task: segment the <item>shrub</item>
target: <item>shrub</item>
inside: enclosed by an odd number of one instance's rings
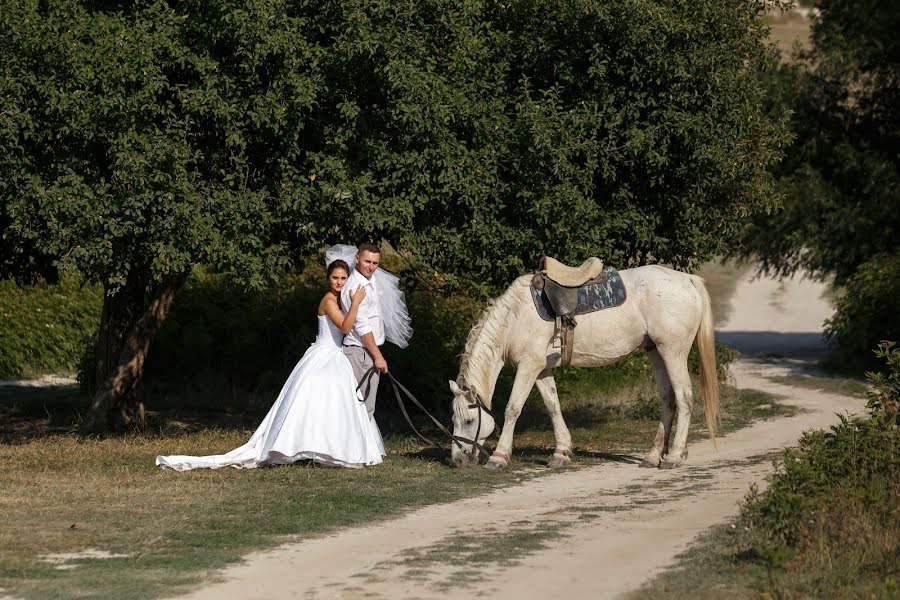
[[[180,293],[169,317],[158,334],[147,358],[146,373],[150,404],[157,408],[172,404],[197,408],[248,409],[257,401],[265,408],[316,335],[315,309],[325,289],[324,268],[311,260],[303,273],[282,273],[276,282],[258,291],[242,289],[223,276],[196,269]],[[446,408],[449,397],[448,379],[454,379],[465,339],[471,326],[480,314],[482,302],[464,294],[449,296],[420,283],[406,295],[415,331],[409,347],[401,350],[388,343],[383,350],[393,373],[428,406]],[[89,390],[93,379],[93,343],[85,347],[81,383]],[[384,396],[385,404],[392,405],[394,399]],[[382,395],[390,391],[383,385]]]
[[[882,374],[868,373],[874,388],[869,394],[867,418],[840,417],[840,423],[828,431],[809,431],[801,438],[799,449],[784,452],[768,490],[764,494],[751,493],[742,510],[742,519],[749,532],[754,555],[764,557],[772,567],[782,567],[800,552],[803,560],[817,560],[814,555],[823,548],[836,554],[831,560],[845,568],[851,554],[861,570],[883,570],[900,548],[897,539],[900,528],[900,425],[897,408],[900,397],[900,353],[892,343],[883,343],[876,352],[876,356],[887,360],[887,370]],[[877,531],[878,543],[872,543]]]
[[[158,398],[174,391],[191,389],[192,405],[225,408],[234,400],[235,393],[222,394],[223,388],[248,392],[278,388],[316,336],[315,310],[324,290],[324,270],[314,265],[303,273],[282,273],[276,281],[259,290],[244,289],[226,277],[195,269],[179,295],[170,315],[158,333],[147,359],[146,375],[151,394],[155,391]]]
[[[96,330],[100,312],[102,292],[98,286],[84,285],[73,279],[64,279],[55,285],[42,282],[31,285],[18,285],[12,281],[0,281],[0,378],[31,377],[47,373],[72,372],[77,368],[82,351],[82,340]]]
[[[661,417],[661,410],[660,399],[657,394],[638,394],[633,400],[629,408],[627,413],[630,418],[638,420],[659,421]]]
[[[740,352],[734,348],[720,342],[715,342],[716,373],[720,382],[726,381],[731,363],[740,357]],[[699,375],[700,369],[699,360],[696,347],[692,347],[688,359],[688,363],[691,373]]]
[[[869,349],[885,339],[900,339],[900,254],[889,255],[881,255],[861,265],[848,282],[845,292],[836,302],[835,314],[826,324],[826,335],[837,347],[837,357],[841,367],[859,371],[878,367]]]

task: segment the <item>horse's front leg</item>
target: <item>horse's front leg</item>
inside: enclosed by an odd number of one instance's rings
[[[525,402],[535,382],[536,377],[541,368],[529,368],[520,364],[517,370],[509,400],[505,410],[505,418],[503,428],[496,449],[484,467],[490,469],[499,469],[507,466],[512,452],[512,442],[516,423]]]
[[[571,464],[572,446],[571,436],[563,418],[555,382],[551,370],[547,369],[540,373],[536,381],[537,387],[542,396],[552,422],[556,441],[556,446],[553,456],[547,465],[551,468],[558,468],[567,466]]]

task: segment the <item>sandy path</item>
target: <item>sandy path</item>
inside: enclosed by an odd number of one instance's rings
[[[837,421],[834,413],[861,410],[862,401],[773,383],[768,377],[794,371],[804,364],[783,360],[773,363],[743,359],[732,368],[737,386],[780,394],[804,410],[794,417],[761,422],[719,440],[717,451],[708,440],[692,444],[688,466],[672,472],[636,468],[637,457],[621,456],[621,460],[547,476],[472,499],[420,509],[400,519],[250,555],[244,563],[219,573],[219,581],[188,596],[195,599],[332,598],[468,598],[486,593],[495,598],[612,598],[631,591],[674,560],[698,533],[733,514],[752,483],[763,486],[773,452],[795,443],[805,429],[827,427]],[[812,356],[821,351],[820,323],[829,310],[820,286],[797,280],[779,284],[764,280],[739,282],[733,312],[720,337],[740,333],[731,340],[753,355],[774,335],[780,349]]]
[[[188,596],[197,599],[245,598],[470,598],[479,591],[497,598],[557,597],[562,589],[572,598],[607,598],[632,590],[672,561],[699,532],[735,513],[739,501],[754,482],[761,485],[771,468],[768,454],[795,442],[803,430],[828,426],[836,421],[834,413],[860,410],[862,401],[772,383],[766,376],[788,373],[790,367],[742,360],[733,371],[739,385],[784,395],[806,412],[790,418],[761,422],[719,440],[717,452],[708,440],[691,445],[689,465],[675,472],[640,469],[628,460],[545,477],[469,500],[425,508],[388,523],[345,531],[334,535],[249,556],[244,564],[225,570],[222,581]],[[549,532],[550,539],[536,551],[504,563],[504,538],[515,533]],[[461,541],[464,548],[448,558],[447,550]],[[491,557],[480,556],[486,550],[496,549]],[[467,587],[458,587],[461,580],[468,580]],[[480,561],[469,560],[478,552]]]
[[[767,354],[809,359],[821,358],[824,352],[822,329],[824,321],[831,316],[833,309],[828,298],[827,288],[821,283],[812,281],[798,274],[781,282],[770,278],[753,278],[752,273],[741,277],[733,293],[732,308],[727,320],[718,327],[716,334],[718,340],[737,348],[746,356],[756,356]]]

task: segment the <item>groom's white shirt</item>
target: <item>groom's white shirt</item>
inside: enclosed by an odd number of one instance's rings
[[[343,342],[344,346],[357,346],[364,347],[361,338],[368,333],[373,333],[376,344],[380,346],[384,344],[385,338],[383,315],[374,281],[366,278],[354,268],[341,293],[341,307],[344,314],[348,314],[351,303],[351,294],[361,285],[366,286],[366,296],[363,300],[358,310],[354,327],[345,337]]]

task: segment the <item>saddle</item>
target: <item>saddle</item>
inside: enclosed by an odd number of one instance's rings
[[[546,274],[547,278],[561,286],[570,287],[578,287],[597,277],[603,270],[603,263],[598,257],[591,257],[584,262],[578,267],[570,267],[551,257],[544,256],[537,270],[542,271]]]
[[[565,366],[570,364],[574,342],[575,316],[620,305],[626,300],[626,291],[616,269],[604,266],[601,260],[595,257],[589,259],[578,267],[570,267],[550,257],[543,256],[532,278],[531,293],[538,313],[545,320],[556,320],[556,326],[548,352],[548,361],[554,365]]]

